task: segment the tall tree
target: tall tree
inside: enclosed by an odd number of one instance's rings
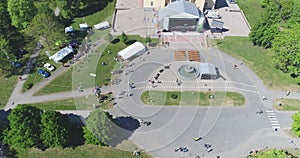
[[[272,1],[268,1],[268,3],[266,6],[266,8],[261,18],[257,24],[253,27],[250,34],[250,38],[254,44],[254,45],[263,46],[268,49],[271,45],[275,35],[279,32],[278,26],[277,24],[281,21],[279,9],[280,8],[279,4],[276,3]]]
[[[9,28],[10,24],[10,17],[8,13],[7,4],[7,0],[1,0],[0,3],[0,16],[1,14],[0,19],[0,33],[2,34],[4,31],[5,30],[8,28]]]
[[[63,28],[56,20],[53,15],[52,15],[44,13],[40,14],[37,14],[33,19],[29,25],[29,27],[24,30],[24,31],[26,35],[34,37],[37,41],[41,40],[43,45],[44,45],[47,50],[51,50],[52,46],[54,45],[57,40],[63,40],[65,37],[63,32]]]
[[[69,19],[75,16],[79,9],[80,4],[80,0],[56,0],[56,4],[57,6],[60,10],[60,14],[63,18],[68,19]]]
[[[13,68],[10,62],[10,60],[14,59],[15,57],[10,53],[9,53],[11,50],[9,45],[9,41],[2,35],[0,35],[0,74],[6,74],[11,73],[11,71]]]
[[[273,41],[273,44],[272,49],[275,51],[274,60],[277,67],[284,72],[287,73],[291,74],[295,79],[296,77],[298,82],[300,85],[300,45],[299,41],[300,37],[300,24],[293,24],[295,25],[291,28],[286,28],[281,31],[275,38]]]
[[[68,133],[67,129],[68,121],[68,116],[55,111],[47,111],[43,113],[41,117],[41,133],[40,137],[45,147],[64,147],[67,145],[68,141]]]
[[[34,5],[34,0],[8,0],[8,11],[11,18],[12,25],[20,29],[26,28],[35,15],[37,10],[35,6]]]
[[[16,108],[12,110],[8,117],[9,123],[9,128],[4,131],[4,137],[3,142],[13,147],[22,148],[28,147],[39,146],[41,145],[40,136],[41,115],[42,111],[41,110],[34,107],[28,106],[17,106]]]
[[[126,42],[128,38],[126,34],[123,32],[122,33],[120,36],[120,41],[122,42]]]
[[[83,127],[83,131],[84,135],[83,136],[85,140],[85,144],[99,145],[103,146],[106,144],[101,143],[99,139],[97,138],[96,138],[95,134],[90,131],[87,127]]]
[[[293,121],[292,126],[292,128],[295,134],[299,137],[300,137],[300,112],[295,113],[292,117]]]
[[[96,142],[97,143],[103,145],[103,144],[107,144],[107,141],[110,140],[109,133],[111,133],[112,126],[113,122],[112,121],[112,117],[109,113],[104,111],[100,109],[98,109],[92,112],[91,112],[87,120],[86,121],[86,126],[84,129],[84,136],[86,139],[86,143]],[[98,139],[100,143],[99,143],[90,135],[94,135],[95,138]]]

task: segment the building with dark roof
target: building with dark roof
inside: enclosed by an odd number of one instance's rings
[[[205,19],[203,14],[197,7],[194,3],[184,0],[181,0],[177,1],[171,2],[164,8],[160,9],[159,14],[159,24],[160,28],[164,31],[180,31],[184,32],[189,31],[202,31],[202,30],[204,23],[204,19]]]

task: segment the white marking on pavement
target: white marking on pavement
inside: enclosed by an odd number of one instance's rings
[[[270,125],[275,126],[280,126],[280,124],[278,123],[273,123]]]

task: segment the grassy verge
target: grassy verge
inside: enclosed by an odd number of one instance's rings
[[[299,86],[294,86],[296,85],[296,81],[288,75],[275,68],[275,67],[272,61],[273,52],[264,49],[260,47],[254,46],[250,40],[246,37],[227,37],[222,40],[216,40],[216,44],[221,51],[228,53],[228,54],[241,60],[257,74],[263,81],[265,85],[271,88],[279,89],[292,90],[299,90],[300,88]]]
[[[189,105],[210,106],[240,106],[244,104],[245,100],[244,96],[238,93],[234,92],[198,92],[186,91],[182,92],[174,91],[167,92],[161,91],[146,91],[141,94],[141,99],[144,104],[153,105],[164,105],[168,106],[177,105]],[[209,97],[213,96],[213,98]]]
[[[105,109],[110,109],[114,106],[111,104],[113,104],[110,100],[112,96],[110,95],[106,95],[109,97],[104,102],[100,103],[99,104],[97,98],[93,95],[89,95],[91,96],[84,97],[72,98],[59,100],[53,101],[36,103],[30,104],[26,104],[25,106],[27,105],[34,106],[43,110],[91,110],[95,109],[96,106]]]
[[[273,105],[275,109],[285,111],[300,111],[300,100],[298,99],[279,99],[275,100],[275,101]],[[278,105],[280,102],[281,106]]]
[[[72,90],[72,68],[71,68],[65,72],[64,73],[59,75],[59,76],[44,87],[34,94],[35,95],[44,95],[53,93],[57,92],[70,91]]]
[[[132,158],[134,157],[132,153],[132,152],[115,149],[110,147],[106,147],[90,145],[84,145],[74,148],[63,148],[65,149],[55,148],[48,149],[45,151],[41,151],[37,149],[32,148],[30,149],[22,150],[18,151],[17,157],[21,157],[26,158],[24,157],[37,158],[55,158],[59,157],[70,158],[86,158],[90,157],[97,158]],[[139,157],[147,158],[151,158],[150,156],[145,153],[141,153],[143,154]]]
[[[79,17],[74,19],[73,22],[72,27],[75,29],[79,30],[79,24],[83,23],[87,23],[90,26],[92,26],[101,22],[108,17],[112,16],[114,11],[115,0],[111,1],[113,2],[108,3],[108,5],[102,10],[91,15],[84,17]]]
[[[262,9],[260,5],[260,0],[237,0],[239,6],[243,11],[251,27],[253,27],[257,22],[260,18],[261,15],[263,11],[263,7]]]
[[[0,109],[4,108],[12,92],[15,87],[15,86],[18,81],[17,76],[14,76],[7,78],[4,76],[0,76],[0,81],[1,85],[0,92]]]

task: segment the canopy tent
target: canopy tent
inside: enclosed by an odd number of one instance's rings
[[[209,63],[200,63],[200,78],[203,79],[216,79],[218,75],[216,69],[214,65]]]
[[[59,51],[55,54],[49,57],[50,61],[52,59],[53,61],[57,63],[63,59],[65,57],[74,51],[71,47],[68,46],[64,48]]]
[[[127,47],[119,52],[118,53],[118,57],[119,55],[122,59],[126,60],[134,56],[138,56],[145,52],[146,51],[146,47],[141,43],[140,42],[136,42],[131,45]]]
[[[80,30],[85,29],[89,29],[89,27],[87,23],[82,23],[84,24],[79,24]]]
[[[100,29],[101,30],[106,29],[110,27],[110,25],[108,21],[104,21],[106,22],[99,23],[95,25],[94,24],[95,29]]]
[[[72,26],[67,27],[65,29],[65,33],[67,34],[68,33],[72,33],[74,30]]]

